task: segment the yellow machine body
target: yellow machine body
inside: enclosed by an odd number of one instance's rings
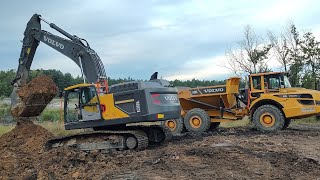
[[[102,104],[106,107],[108,107],[108,108],[107,112],[106,109],[102,110],[101,109],[102,118],[105,120],[110,120],[129,117],[129,115],[120,109],[115,106],[115,104],[117,104],[121,103],[121,102],[115,102],[113,95],[114,94],[110,94],[98,93],[98,96],[94,96],[89,102],[88,104],[95,104],[97,103]],[[90,87],[94,85],[90,84],[76,84],[78,85],[71,86],[67,88],[63,89],[66,91],[79,88]],[[100,112],[99,108],[96,107],[98,106],[84,106],[84,109],[89,112],[93,112],[97,113]],[[128,102],[130,101],[131,103],[133,99],[132,99],[128,101],[122,101],[122,104],[123,103]]]
[[[102,116],[104,120],[116,119],[121,118],[125,118],[129,117],[129,115],[120,109],[115,106],[115,104],[117,104],[120,102],[115,101],[113,95],[114,94],[103,94],[99,96],[100,102],[100,104],[105,104],[106,107],[108,107],[108,110],[102,111]]]
[[[277,76],[284,73],[270,72],[272,73],[265,73],[253,74],[249,76],[250,80],[249,81],[250,88],[249,95],[249,104],[240,103],[236,100],[239,93],[239,88],[240,78],[236,77],[232,77],[226,80],[226,85],[191,88],[180,88],[178,93],[182,109],[181,114],[183,118],[188,111],[194,108],[200,108],[205,110],[211,118],[211,122],[224,122],[243,119],[243,117],[249,115],[261,105],[270,104],[275,105],[280,108],[286,118],[295,119],[303,118],[315,115],[320,113],[320,93],[319,91],[302,88],[283,87],[275,88],[271,86],[272,82],[268,82],[266,77],[273,76]],[[259,79],[259,83],[255,83],[255,79]],[[220,107],[224,107],[221,111]]]

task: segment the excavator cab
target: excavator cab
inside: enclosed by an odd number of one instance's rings
[[[65,101],[64,102],[64,106],[65,122],[68,123],[77,123],[83,121],[101,120],[101,109],[99,101],[98,94],[94,85],[86,84],[77,84],[79,85],[72,86],[65,89],[64,97]]]

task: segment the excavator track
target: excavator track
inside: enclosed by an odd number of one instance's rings
[[[157,125],[153,125],[149,126],[129,126],[126,128],[131,129],[138,129],[145,132],[148,136],[149,142],[149,144],[158,145],[156,144],[161,144],[166,142],[171,141],[172,137],[173,137],[172,133],[169,128],[163,126]]]
[[[160,126],[158,127],[161,127],[165,135],[165,138],[163,142],[168,142],[172,140],[173,136],[172,132],[171,131],[168,127]]]
[[[112,131],[96,131],[81,133],[69,136],[64,136],[51,139],[45,145],[48,150],[55,148],[64,147],[70,147],[85,151],[98,150],[102,150],[115,149],[122,150],[129,149],[142,150],[147,147],[149,142],[147,134],[145,132],[137,130],[121,131],[116,131],[110,130]]]
[[[63,136],[54,138],[49,140],[46,144],[46,149],[49,150],[54,148],[65,147],[70,147],[85,151],[98,150],[106,150],[110,149],[125,150],[127,149],[142,150],[147,148],[149,144],[154,146],[166,142],[170,141],[172,138],[172,133],[168,128],[161,126],[153,125],[155,126],[131,126],[125,128],[125,130],[102,130],[86,132],[68,136]]]

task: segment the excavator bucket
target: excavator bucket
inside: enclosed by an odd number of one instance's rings
[[[40,115],[42,112],[51,101],[56,95],[58,93],[58,89],[52,79],[46,76],[40,76],[36,78],[35,78],[26,85],[22,87],[19,88],[15,87],[17,89],[13,91],[13,92],[11,96],[11,112],[13,116],[17,118],[20,117],[34,117]]]

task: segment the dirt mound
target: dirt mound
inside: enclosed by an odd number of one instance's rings
[[[55,97],[58,92],[58,88],[51,78],[47,76],[42,75],[33,79],[26,85],[22,87],[18,90],[17,95],[21,101],[17,104],[13,106],[11,110],[13,116],[16,117],[29,117],[36,116],[40,115],[50,101]]]
[[[15,128],[11,131],[5,134],[0,137],[0,157],[1,161],[0,166],[0,179],[4,178],[5,179],[9,178],[28,177],[31,175],[34,170],[33,164],[36,160],[39,154],[43,152],[44,143],[48,140],[46,139],[53,137],[53,135],[41,126],[33,124],[33,122],[24,120],[19,122]]]
[[[220,128],[216,132],[205,134],[203,138],[186,134],[180,137],[175,137],[173,141],[159,146],[154,146],[142,151],[110,151],[106,153],[98,152],[84,152],[68,148],[60,148],[42,152],[41,144],[51,135],[32,124],[25,124],[0,138],[0,143],[8,145],[0,146],[0,178],[24,179],[28,178],[37,179],[315,179],[320,177],[320,150],[318,145],[320,141],[319,137],[320,133],[319,129],[320,125],[301,130],[295,129],[290,129],[277,133],[266,134],[246,128],[232,128],[228,129]],[[40,131],[39,135],[30,135],[34,138],[41,137],[34,142],[27,136],[26,140],[15,140],[29,132],[28,128],[33,128],[33,132]],[[36,148],[32,148],[24,143],[34,143]],[[9,144],[10,140],[15,141]]]
[[[237,128],[235,129],[219,129],[216,133],[209,134],[205,137],[196,137],[187,135],[175,138],[173,142],[153,147],[143,151],[126,151],[120,152],[116,151],[112,151],[105,154],[98,152],[92,152],[88,153],[76,151],[72,149],[56,149],[43,153],[39,158],[38,166],[36,168],[38,171],[37,178],[49,177],[55,179],[70,179],[74,178],[85,179],[295,179],[299,178],[312,179],[320,176],[320,172],[319,161],[311,158],[300,152],[295,138],[296,131],[290,130],[277,134],[266,134],[248,129]],[[311,131],[300,132],[299,138],[304,139],[306,144],[312,144],[316,143],[319,135],[319,131],[309,130]],[[310,147],[314,152],[318,152],[315,147]]]

